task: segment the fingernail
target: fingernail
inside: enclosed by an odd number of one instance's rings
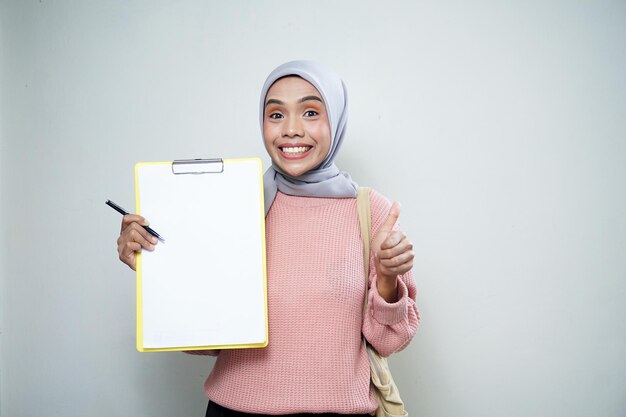
[[[156,237],[152,237],[151,240],[152,243],[155,244],[159,241],[158,240]]]

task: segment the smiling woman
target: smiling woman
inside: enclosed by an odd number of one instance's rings
[[[276,81],[268,91],[263,122],[263,134],[266,149],[277,167],[285,174],[293,177],[297,177],[319,166],[326,157],[330,149],[331,138],[330,127],[326,107],[316,88],[304,79],[296,76],[288,76]]]
[[[349,174],[338,169],[333,162],[344,139],[348,113],[347,106],[347,91],[344,83],[337,75],[317,63],[310,61],[293,61],[279,66],[268,76],[261,91],[260,110],[259,117],[266,147],[272,159],[273,165],[264,175],[265,189],[265,208],[268,213],[278,191],[289,195],[337,198],[355,198],[357,186],[352,180]],[[319,140],[318,151],[327,128],[330,135],[330,142],[328,151],[321,161],[311,161],[308,171],[302,172],[295,176],[281,170],[281,164],[292,149],[284,150],[298,144],[298,140],[272,143],[277,155],[285,154],[283,158],[275,157],[268,146],[268,142],[272,142],[284,132],[268,130],[267,115],[272,116],[272,120],[281,120],[285,115],[272,111],[266,107],[273,105],[287,105],[286,98],[290,98],[293,104],[301,104],[300,113],[291,114],[288,120],[286,136],[307,133],[293,131],[301,126],[304,131],[305,120],[315,121],[316,130],[311,124],[310,136],[314,135]],[[307,110],[306,104],[322,106]],[[271,97],[272,94],[285,94],[285,97]],[[303,143],[306,152],[311,143]],[[275,145],[286,143],[282,150]]]
[[[293,61],[280,66],[269,75],[261,91],[260,120],[265,147],[273,163],[264,176],[269,320],[269,345],[262,349],[236,349],[217,351],[190,351],[189,354],[217,356],[214,367],[205,383],[205,392],[209,400],[206,416],[289,415],[317,414],[369,416],[377,410],[378,403],[370,384],[369,362],[363,338],[384,357],[405,348],[413,337],[419,324],[419,314],[415,303],[416,289],[411,271],[414,256],[412,244],[398,228],[399,207],[372,190],[370,194],[372,240],[367,293],[364,275],[363,243],[360,236],[356,197],[358,187],[347,173],[339,170],[334,161],[345,135],[347,116],[347,95],[344,83],[339,77],[319,64],[308,61]],[[141,249],[157,250],[141,226],[146,221],[139,216],[129,215],[124,218],[118,245],[121,260],[134,268],[135,252]],[[367,314],[363,314],[363,301],[368,294]]]

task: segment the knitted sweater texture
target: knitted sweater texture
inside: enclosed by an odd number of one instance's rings
[[[205,392],[209,399],[225,407],[244,412],[265,414],[320,413],[327,412],[349,414],[375,412],[377,402],[370,390],[368,357],[362,341],[361,333],[383,357],[402,349],[412,340],[419,323],[419,313],[415,303],[416,287],[411,271],[398,279],[398,302],[388,304],[376,291],[376,273],[372,257],[370,261],[370,285],[368,310],[364,318],[362,313],[365,283],[361,240],[355,199],[337,199],[288,196],[279,192],[266,219],[267,275],[268,280],[269,344],[266,348],[191,352],[195,354],[218,355],[214,367],[205,384]],[[391,204],[381,194],[371,190],[372,238],[387,218]],[[237,302],[236,294],[232,294],[233,302]]]

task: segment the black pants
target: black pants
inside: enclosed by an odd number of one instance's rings
[[[263,417],[266,415],[260,414],[255,414],[240,412],[232,410],[210,401],[207,408],[206,417]],[[373,417],[369,414],[361,414],[351,415],[331,413],[319,413],[315,414],[311,413],[301,413],[299,414],[293,414],[283,415],[279,417],[349,417],[347,416],[356,417]]]

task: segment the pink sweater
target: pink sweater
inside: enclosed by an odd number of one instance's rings
[[[349,414],[374,412],[378,404],[370,391],[368,358],[361,338],[361,332],[380,354],[386,356],[404,348],[414,336],[419,323],[419,313],[415,304],[416,288],[410,271],[398,280],[398,302],[389,304],[377,293],[375,268],[371,259],[370,266],[369,311],[362,320],[364,286],[362,247],[355,199],[339,199],[296,197],[279,193],[266,219],[269,328],[269,344],[266,348],[213,351],[187,352],[195,354],[218,355],[213,369],[205,383],[205,392],[209,399],[227,408],[250,413],[275,414],[327,412]],[[372,238],[388,216],[390,202],[377,192],[371,191]]]

